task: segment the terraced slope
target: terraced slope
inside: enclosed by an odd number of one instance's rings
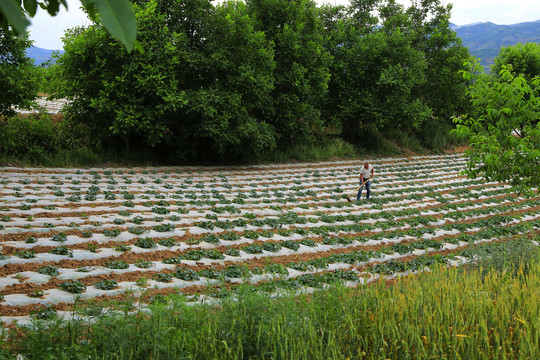
[[[504,240],[531,230],[538,232],[540,228],[540,198],[524,199],[513,195],[505,185],[469,179],[459,174],[466,161],[461,154],[397,159],[373,159],[376,173],[370,201],[348,202],[347,197],[355,198],[358,164],[349,161],[303,164],[257,166],[241,168],[209,168],[87,169],[34,169],[4,168],[0,173],[1,192],[0,225],[1,250],[0,261],[0,316],[4,322],[27,319],[28,315],[47,306],[69,313],[75,302],[123,298],[129,293],[144,293],[148,301],[162,294],[180,292],[195,300],[227,296],[242,282],[257,284],[260,290],[273,292],[320,287],[337,280],[354,286],[379,276],[392,276],[422,269],[436,263],[457,264],[466,260],[468,246],[473,243]]]

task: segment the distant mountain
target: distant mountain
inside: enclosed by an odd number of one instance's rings
[[[34,64],[38,66],[45,62],[49,60],[52,60],[52,56],[53,52],[58,52],[63,53],[63,50],[52,50],[44,49],[32,46],[32,47],[27,48],[27,56],[32,59],[34,60]]]
[[[499,25],[489,22],[472,24],[460,26],[451,23],[451,28],[462,38],[464,46],[468,47],[471,55],[481,59],[481,63],[487,71],[500,51],[500,48],[520,43],[535,42],[540,42],[540,20],[533,22],[528,22],[510,25]]]

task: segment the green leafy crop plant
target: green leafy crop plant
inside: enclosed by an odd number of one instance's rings
[[[200,280],[199,276],[194,270],[188,269],[177,268],[177,269],[173,274],[176,278],[187,281],[191,281]]]
[[[97,289],[104,290],[112,290],[118,287],[118,285],[116,281],[112,279],[108,279],[110,280],[104,280],[94,283],[94,285]]]
[[[135,241],[134,245],[141,248],[149,249],[154,248],[157,246],[155,242],[152,238],[140,238]]]
[[[126,262],[122,260],[116,260],[112,261],[106,262],[105,266],[110,269],[120,269],[120,270],[129,268],[129,264]]]
[[[70,250],[65,246],[60,246],[49,250],[49,253],[57,255],[65,255],[71,257],[73,256],[73,254],[71,250]]]
[[[57,276],[59,273],[58,268],[54,266],[50,265],[46,265],[48,266],[41,267],[38,269],[38,273],[47,275],[52,276]]]
[[[169,282],[171,281],[173,276],[172,274],[164,273],[157,273],[151,278],[154,280],[160,282]]]
[[[61,289],[70,293],[76,294],[80,294],[86,290],[86,285],[80,282],[75,280],[76,281],[66,281],[62,283],[59,285]]]

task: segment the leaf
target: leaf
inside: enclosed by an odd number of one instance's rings
[[[91,21],[96,22],[97,20],[97,10],[93,0],[81,0],[81,2],[83,6],[87,12],[88,16],[89,17]]]
[[[16,32],[20,34],[25,32],[26,28],[30,23],[28,19],[24,15],[23,11],[19,5],[19,1],[13,0],[2,0],[0,3],[0,9],[2,13],[8,20],[11,24]]]
[[[25,9],[31,17],[34,17],[36,13],[37,9],[37,0],[23,0],[23,4]]]
[[[131,52],[134,46],[136,35],[136,28],[137,26],[135,16],[132,8],[128,0],[94,0],[94,3],[97,8],[102,20],[103,24],[112,36],[123,44],[128,52]]]

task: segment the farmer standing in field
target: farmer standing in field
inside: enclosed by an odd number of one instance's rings
[[[357,201],[360,200],[363,188],[365,185],[367,191],[366,200],[369,200],[370,196],[371,179],[369,179],[374,177],[374,170],[373,165],[369,164],[366,160],[363,164],[362,168],[360,170],[360,181],[359,183],[360,187],[358,191],[357,197]],[[364,186],[361,185],[364,184]]]

